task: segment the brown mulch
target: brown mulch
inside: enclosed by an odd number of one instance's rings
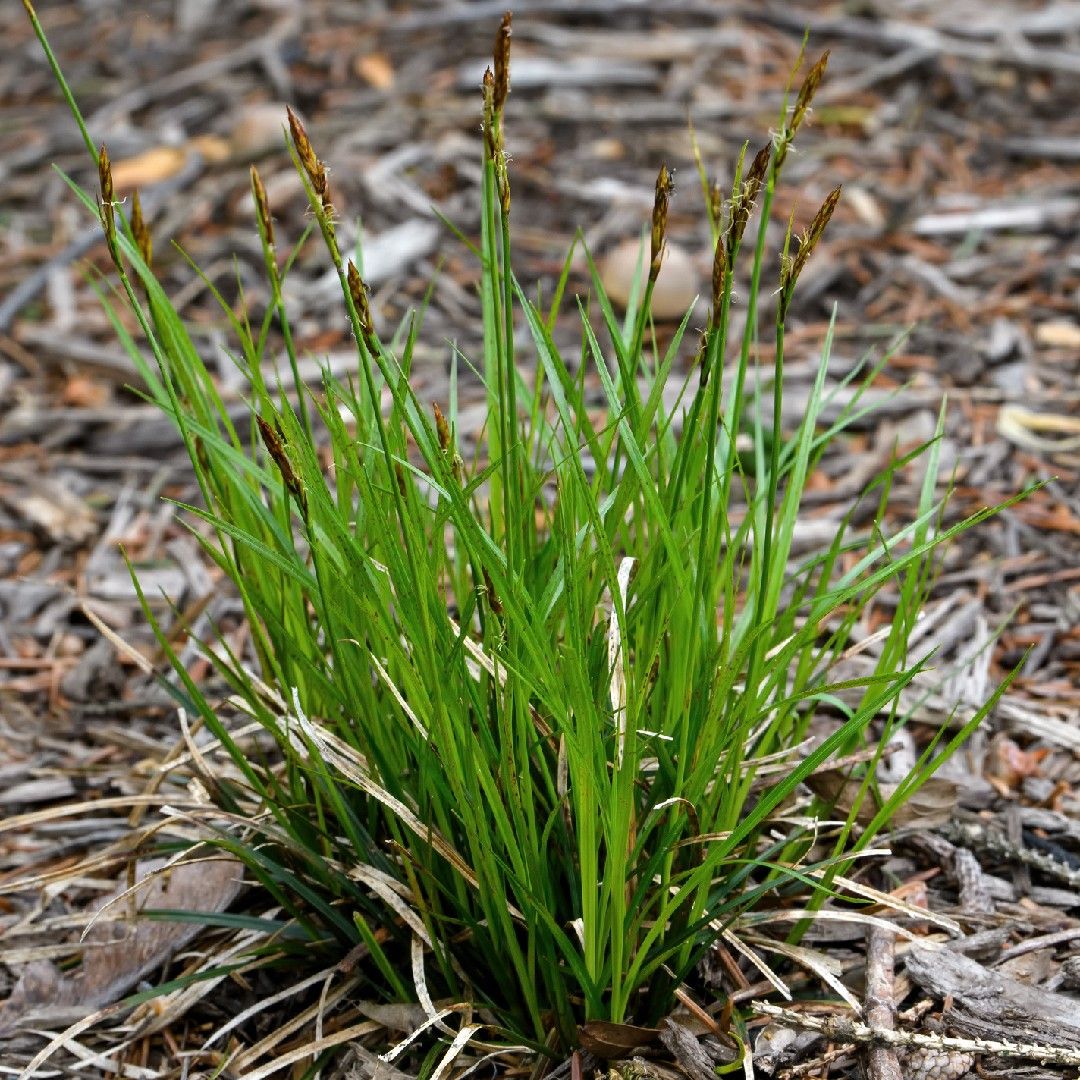
[[[679,187],[670,225],[708,291],[709,252],[686,120],[691,118],[709,171],[727,178],[745,139],[756,147],[773,123],[806,26],[812,55],[831,48],[828,78],[793,158],[775,216],[805,225],[830,189],[842,181],[845,193],[792,314],[787,415],[797,419],[833,305],[837,318],[831,378],[910,328],[874,384],[883,408],[822,463],[809,500],[808,520],[836,521],[890,452],[930,438],[943,396],[949,400],[943,456],[955,480],[951,520],[1042,480],[1045,486],[951,548],[931,599],[924,645],[938,644],[946,677],[917,718],[928,728],[971,710],[1021,660],[1023,670],[951,777],[947,806],[966,805],[973,817],[936,840],[899,845],[887,869],[907,899],[962,921],[982,965],[1076,1002],[1080,917],[1080,405],[1080,8],[1073,4],[993,0],[730,4],[719,1],[536,0],[515,5],[513,86],[508,115],[519,279],[551,286],[577,227],[597,253],[636,233],[648,216],[658,164],[675,168]],[[164,498],[193,498],[187,461],[171,427],[137,395],[138,380],[90,284],[108,262],[95,228],[51,164],[93,190],[94,173],[19,4],[0,8],[0,476],[0,960],[0,999],[26,964],[72,952],[65,938],[89,903],[114,888],[131,856],[128,795],[158,793],[156,765],[177,744],[176,711],[162,687],[100,637],[103,622],[162,668],[124,564],[127,554],[166,627],[174,605],[198,626],[239,627],[237,606]],[[255,160],[269,192],[279,237],[298,238],[308,218],[280,130],[284,101],[299,110],[330,173],[345,248],[363,227],[365,268],[382,328],[394,328],[439,273],[414,366],[422,399],[445,401],[452,342],[471,354],[479,318],[475,266],[438,216],[471,231],[479,203],[479,81],[503,4],[204,0],[55,0],[36,7],[97,141],[106,141],[122,186],[138,183],[153,227],[156,266],[238,409],[243,396],[221,310],[168,240],[175,239],[231,303],[264,301],[247,170]],[[133,1077],[179,1076],[213,1062],[184,1058],[216,1021],[274,991],[241,976],[177,1025],[152,1032],[144,1013],[98,1039],[86,1033],[49,1061],[55,1071],[126,1039],[116,1057]],[[345,371],[352,355],[333,280],[313,243],[294,268],[288,290],[298,348]],[[43,1043],[26,1032],[0,1045],[0,1064],[17,1072]],[[732,959],[721,991],[748,1001],[758,976]],[[860,987],[863,942],[839,939],[830,946]],[[917,982],[915,964],[894,983],[898,1002],[917,985],[937,1009],[945,991]],[[919,478],[904,475],[894,491],[898,518],[913,509]],[[59,889],[68,869],[105,851],[110,856]],[[1060,1075],[1060,1067],[1028,1062],[1021,1076]],[[21,817],[78,803],[94,812]],[[184,646],[195,677],[209,674],[192,646]],[[1017,861],[1016,851],[1048,852],[1051,863]],[[838,1076],[856,1053],[828,1052]],[[254,1021],[240,1033],[249,1045],[265,1035]],[[890,617],[878,605],[869,632]],[[985,1071],[1009,1067],[986,1056]]]

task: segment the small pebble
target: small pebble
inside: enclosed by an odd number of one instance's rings
[[[85,642],[76,634],[70,633],[66,633],[61,636],[56,648],[56,655],[60,657],[67,658],[77,657],[82,655],[86,648]]]
[[[652,299],[652,316],[659,321],[680,321],[699,292],[700,284],[698,271],[689,253],[678,245],[668,242]],[[628,239],[610,251],[601,261],[599,269],[602,282],[613,304],[625,311],[640,260],[642,277],[647,275],[649,252],[647,241],[643,254],[639,239]]]
[[[260,102],[245,105],[237,112],[234,124],[228,135],[229,145],[234,158],[241,161],[250,161],[274,152],[286,150],[284,131],[287,126],[286,106],[279,102]]]

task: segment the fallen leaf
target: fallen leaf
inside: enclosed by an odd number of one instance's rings
[[[947,822],[954,812],[958,798],[958,785],[954,780],[940,776],[932,776],[914,792],[899,806],[890,820],[894,827],[911,827],[932,828]],[[807,787],[831,806],[840,815],[849,816],[861,787],[862,777],[852,777],[847,769],[823,769],[803,780]],[[871,788],[865,794],[859,806],[856,821],[863,826],[868,826],[880,807]],[[895,792],[898,785],[879,782],[876,787],[883,805]]]
[[[886,226],[886,217],[877,199],[865,188],[855,185],[845,186],[844,197],[846,204],[853,209],[862,223],[876,230],[883,230]]]
[[[654,1043],[659,1037],[659,1029],[641,1027],[604,1021],[591,1021],[579,1026],[578,1033],[582,1047],[602,1059],[616,1059],[627,1057],[640,1048]]]
[[[142,188],[170,178],[178,174],[187,161],[188,153],[187,149],[179,147],[158,146],[134,157],[112,163],[112,178],[115,191],[119,194],[128,193],[137,188]]]
[[[46,1026],[71,1023],[120,999],[197,936],[201,929],[199,923],[117,918],[126,913],[126,879],[95,906],[99,912],[112,905],[108,912],[87,932],[81,966],[67,974],[50,961],[34,961],[24,968],[9,998],[0,1007],[0,1036],[29,1025]],[[165,909],[210,913],[225,911],[242,889],[243,867],[237,860],[222,855],[209,859],[177,863],[163,873],[165,859],[142,861],[136,866],[136,910]]]
[[[414,1031],[426,1022],[427,1015],[422,1005],[406,1003],[383,1003],[366,1000],[356,1002],[356,1008],[362,1015],[394,1032],[408,1033]]]
[[[27,805],[36,803],[51,802],[74,797],[77,792],[73,783],[68,777],[54,776],[28,780],[6,786],[0,793],[0,805],[7,806]]]
[[[619,140],[612,137],[604,137],[593,142],[590,148],[590,153],[592,157],[605,161],[611,161],[622,160],[626,155],[626,146]]]

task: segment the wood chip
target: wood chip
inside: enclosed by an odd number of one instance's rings
[[[950,998],[954,1004],[949,1016],[951,1024],[976,1037],[1023,1042],[1039,1042],[1080,1051],[1080,1015],[1074,999],[1022,983],[949,949],[914,943],[905,955],[908,975],[925,991],[941,999]]]
[[[376,52],[359,56],[354,63],[353,67],[356,74],[371,86],[380,90],[389,90],[394,84],[394,71],[392,63],[388,55],[384,52]]]

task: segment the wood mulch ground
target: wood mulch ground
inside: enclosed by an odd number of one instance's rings
[[[956,481],[951,520],[1043,480],[1042,489],[953,545],[929,604],[919,646],[939,646],[936,677],[921,686],[914,733],[966,717],[1021,659],[1022,671],[972,745],[938,786],[930,816],[951,824],[898,842],[887,871],[906,901],[959,921],[968,936],[942,962],[856,930],[809,940],[833,957],[879,1024],[890,1003],[916,1008],[907,1028],[1080,1046],[1080,506],[1080,5],[1016,0],[867,0],[820,4],[526,0],[515,6],[513,87],[508,116],[519,278],[551,283],[577,227],[597,253],[636,233],[648,216],[658,164],[677,169],[672,232],[707,294],[709,253],[686,120],[692,118],[709,171],[728,178],[744,139],[756,147],[772,125],[806,26],[812,55],[832,49],[828,78],[790,167],[777,214],[805,225],[828,191],[842,181],[845,193],[794,310],[786,417],[798,418],[833,304],[838,317],[831,380],[911,327],[873,387],[882,407],[821,465],[808,501],[805,543],[814,545],[893,450],[927,440],[947,394],[945,457]],[[110,973],[94,1002],[33,990],[26,971],[55,980],[92,903],[126,880],[131,829],[160,813],[158,763],[178,746],[175,709],[142,667],[101,637],[101,623],[159,663],[124,563],[125,552],[166,626],[174,604],[197,624],[235,625],[236,605],[164,499],[191,497],[190,471],[173,429],[131,387],[138,382],[90,283],[108,261],[95,229],[51,165],[94,189],[94,175],[19,4],[0,7],[0,611],[0,1000],[15,988],[39,1008],[0,1009],[0,1072],[17,1074],[54,1032],[127,992],[172,953],[167,977],[189,969],[207,947],[185,940],[147,946],[149,970]],[[107,142],[122,193],[138,183],[151,221],[160,273],[239,411],[243,399],[222,317],[209,291],[167,241],[176,239],[229,301],[264,302],[247,167],[257,160],[282,237],[298,238],[307,218],[280,132],[284,101],[297,108],[328,163],[346,248],[363,222],[365,270],[381,325],[392,328],[441,269],[415,365],[422,398],[445,401],[451,341],[471,352],[479,319],[476,269],[439,214],[472,231],[479,202],[479,81],[504,4],[317,0],[48,0],[37,8],[96,139]],[[182,1005],[117,1014],[68,1039],[38,1075],[210,1076],[213,1056],[197,1053],[208,1031],[276,990],[258,974],[207,986]],[[299,347],[344,372],[353,361],[334,281],[314,244],[294,268],[288,293]],[[864,1051],[852,1030],[798,1036],[790,1018],[752,1026],[761,1074],[845,1075]],[[241,1023],[231,1035],[249,1049],[310,1002],[307,997]],[[988,1054],[979,1063],[987,1075],[1062,1076],[1064,1065]],[[762,995],[757,973],[729,961],[720,988],[740,1001]],[[248,1076],[310,1037],[298,1031],[245,1057]],[[916,505],[918,476],[901,476],[894,494],[898,521]],[[865,1054],[870,1075],[882,1080],[896,1064],[882,1048]],[[358,1044],[341,1075],[371,1076],[370,1055]],[[930,1076],[927,1058],[902,1052],[907,1075]],[[956,1053],[944,1063],[957,1075],[974,1062]],[[332,1026],[357,1022],[344,998]],[[876,604],[867,631],[890,618]],[[207,667],[188,646],[193,674]],[[685,1074],[695,1066],[668,1046]]]

